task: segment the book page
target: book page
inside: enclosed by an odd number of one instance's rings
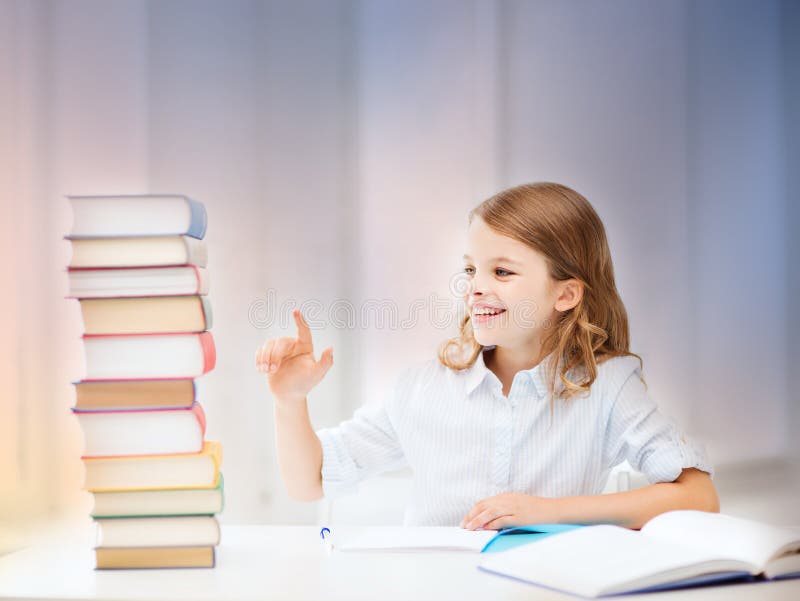
[[[456,527],[376,527],[368,529],[362,533],[342,542],[341,550],[346,551],[466,551],[479,553],[489,540],[497,534],[495,530],[472,531]]]
[[[612,525],[597,525],[569,531],[506,552],[490,555],[480,565],[481,569],[589,597],[635,590],[712,574],[719,578],[729,572],[746,572],[746,565],[733,560],[716,560],[713,555],[701,549],[669,541],[656,540],[641,533]]]
[[[753,573],[760,573],[771,558],[800,547],[800,535],[792,529],[776,527],[768,524],[727,515],[689,510],[667,512],[655,517],[642,527],[641,532],[652,537],[705,549],[720,557],[730,557],[745,561],[753,566]]]
[[[794,577],[800,576],[800,552],[795,552],[783,555],[769,562],[765,570],[765,577],[770,578],[781,577],[790,575]]]

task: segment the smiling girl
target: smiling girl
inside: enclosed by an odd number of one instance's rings
[[[313,431],[305,398],[333,364],[332,347],[315,360],[310,330],[300,311],[293,312],[299,336],[269,340],[256,351],[256,365],[266,376],[275,401],[276,438],[281,474],[290,495],[299,500],[330,499],[353,489],[360,480],[387,470],[410,465],[413,473],[413,495],[405,517],[405,525],[458,525],[470,529],[495,529],[535,523],[610,523],[637,529],[654,516],[672,509],[720,510],[705,452],[658,410],[643,381],[641,357],[629,351],[628,317],[615,285],[612,263],[603,224],[590,203],[574,190],[555,183],[535,183],[504,190],[470,211],[464,274],[468,284],[464,299],[468,311],[457,337],[443,343],[437,357],[408,367],[397,377],[383,403],[367,403],[337,427]],[[651,485],[630,491],[602,495],[611,469],[625,460],[647,477]]]

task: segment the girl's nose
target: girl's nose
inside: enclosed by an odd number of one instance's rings
[[[482,296],[491,290],[490,289],[489,284],[490,280],[488,276],[478,273],[473,276],[471,284],[472,294],[479,296]]]

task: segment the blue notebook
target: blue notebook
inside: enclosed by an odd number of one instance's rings
[[[571,524],[535,524],[509,528],[501,530],[482,548],[481,553],[491,553],[503,551],[541,540],[552,535],[582,527],[581,525]]]

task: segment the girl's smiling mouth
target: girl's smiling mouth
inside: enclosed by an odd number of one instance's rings
[[[478,324],[487,323],[493,320],[506,311],[506,309],[499,307],[495,307],[481,303],[477,303],[472,307],[471,312],[472,320]]]

